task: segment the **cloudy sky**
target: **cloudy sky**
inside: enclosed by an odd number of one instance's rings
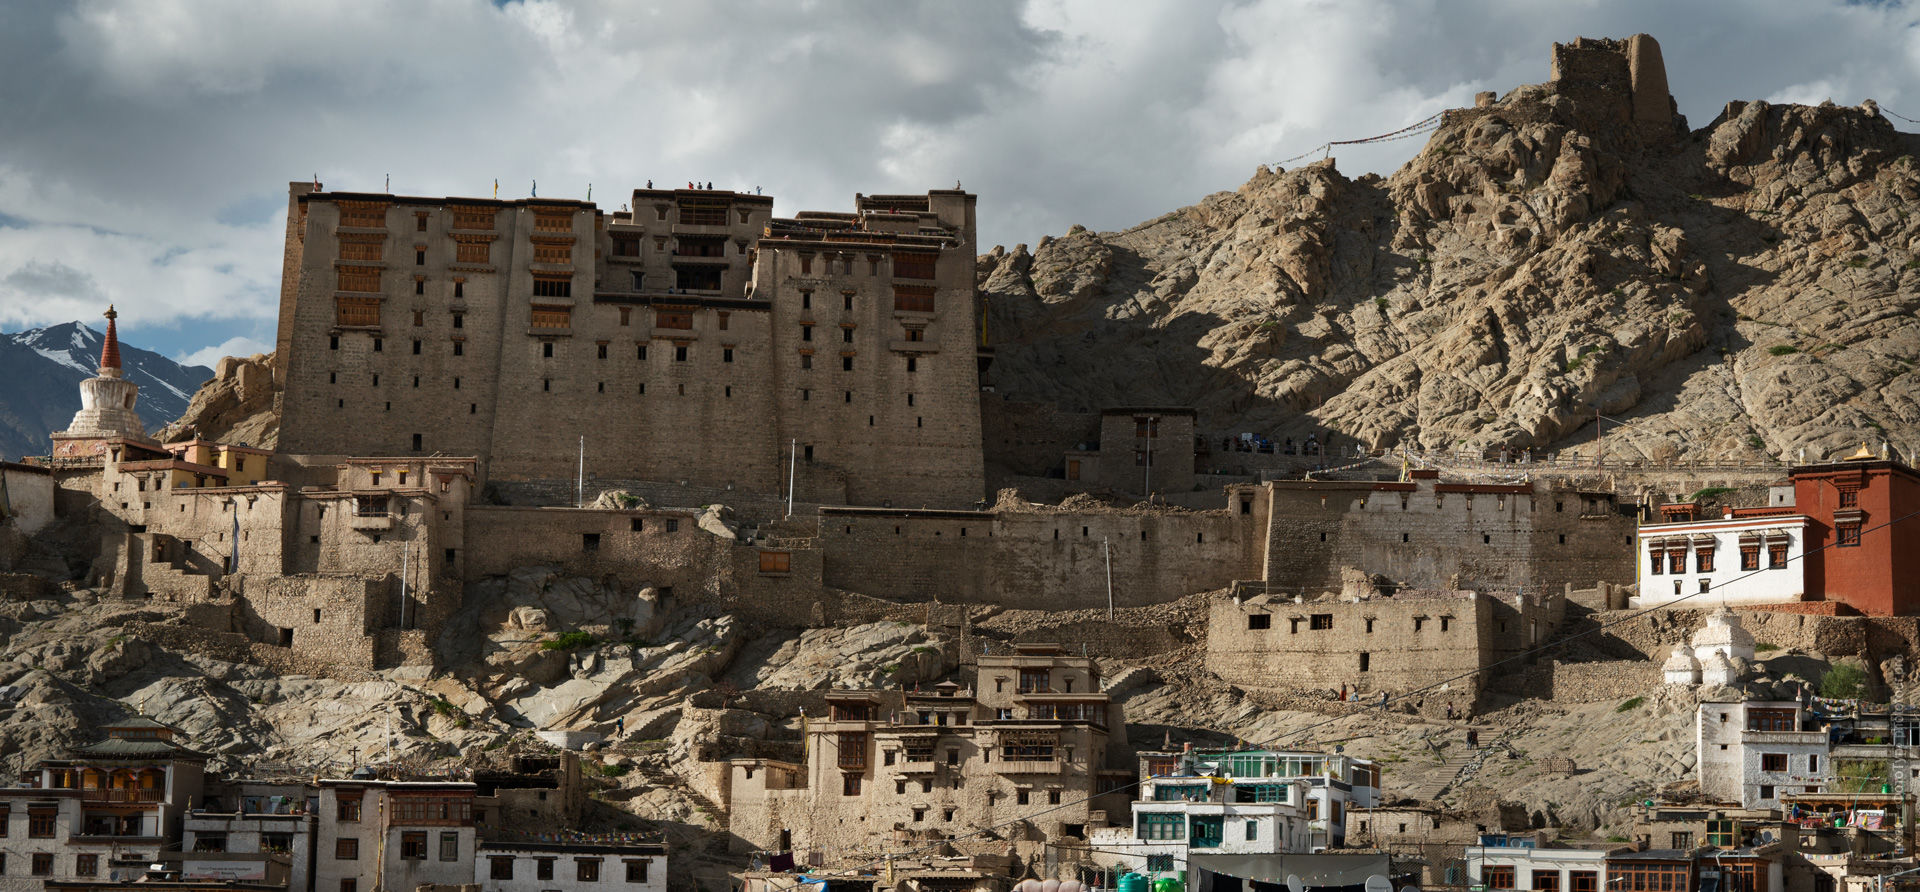
[[[612,210],[635,185],[698,180],[777,196],[776,213],[848,209],[854,192],[917,191],[960,183],[980,195],[981,248],[1035,240],[1073,225],[1118,229],[1242,183],[1257,167],[1327,142],[1390,131],[1490,90],[1546,80],[1550,42],[1648,31],[1661,41],[1680,110],[1701,127],[1731,98],[1853,103],[1872,96],[1892,111],[1920,116],[1920,13],[1910,3],[1773,0],[1723,4],[1638,0],[1164,0],[1044,0],[679,2],[422,0],[81,0],[72,4],[0,0],[0,331],[84,318],[117,301],[129,341],[197,362],[266,348],[274,329],[287,181],[316,177],[331,188],[437,195],[526,195],[535,180],[544,196],[594,197]],[[1336,154],[1343,172],[1390,171],[1420,148],[1416,139]]]

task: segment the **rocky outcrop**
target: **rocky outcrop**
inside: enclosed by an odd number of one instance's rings
[[[1203,433],[1247,431],[1379,448],[1525,447],[1593,450],[1595,411],[1632,425],[1607,424],[1599,449],[1627,459],[1817,457],[1864,440],[1920,445],[1915,362],[1920,362],[1920,221],[1908,218],[1919,185],[1910,141],[1872,109],[1733,103],[1723,117],[1697,133],[1658,120],[1668,100],[1656,48],[1634,56],[1631,42],[1585,41],[1557,48],[1555,82],[1519,88],[1478,108],[1452,110],[1418,156],[1390,177],[1345,178],[1329,160],[1287,171],[1261,168],[1245,185],[1121,232],[1073,232],[981,256],[977,273],[996,349],[991,382],[1006,397],[1084,411],[1119,405],[1195,405]],[[1611,52],[1636,91],[1597,89],[1588,79]]]
[[[277,444],[280,395],[283,383],[276,376],[272,354],[257,354],[250,357],[225,357],[216,364],[215,377],[196,392],[182,416],[155,436],[164,443],[196,436],[207,439],[271,449]]]

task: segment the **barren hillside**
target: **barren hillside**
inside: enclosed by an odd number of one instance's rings
[[[1390,177],[1345,178],[1330,160],[1279,172],[1262,167],[1245,185],[1121,232],[1074,231],[979,258],[979,279],[997,354],[991,377],[1001,395],[1083,411],[1118,405],[1197,405],[1201,429],[1216,435],[1243,430],[1367,446],[1593,448],[1595,409],[1632,426],[1605,425],[1605,450],[1618,458],[1816,456],[1864,441],[1920,446],[1919,327],[1915,144],[1872,108],[1734,103],[1707,127],[1687,133],[1683,118],[1656,137],[1636,131],[1625,96],[1585,82],[1524,86],[1477,108],[1451,111],[1419,155]]]

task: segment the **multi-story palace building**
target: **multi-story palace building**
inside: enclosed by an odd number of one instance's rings
[[[557,199],[498,200],[326,192],[298,182],[291,187],[276,357],[286,382],[279,451],[312,455],[473,454],[491,480],[572,479],[583,436],[585,468],[598,479],[666,482],[785,494],[790,470],[801,502],[945,507],[972,504],[984,496],[979,404],[979,341],[975,289],[975,196],[959,190],[856,198],[854,212],[772,217],[772,198],[717,190],[634,190],[631,209],[609,214],[589,203]]]

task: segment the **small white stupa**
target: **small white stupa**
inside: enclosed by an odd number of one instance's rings
[[[1700,683],[1702,675],[1700,664],[1687,644],[1680,643],[1673,646],[1670,657],[1663,663],[1662,668],[1664,683],[1672,685],[1695,685]]]
[[[1755,638],[1744,629],[1737,615],[1723,604],[1707,616],[1704,626],[1693,634],[1691,641],[1695,658],[1700,661],[1704,670],[1709,654],[1717,653],[1730,661],[1743,661],[1751,664],[1755,657]]]
[[[1733,685],[1739,674],[1735,664],[1719,651],[1714,651],[1701,661],[1701,681],[1705,686]]]

